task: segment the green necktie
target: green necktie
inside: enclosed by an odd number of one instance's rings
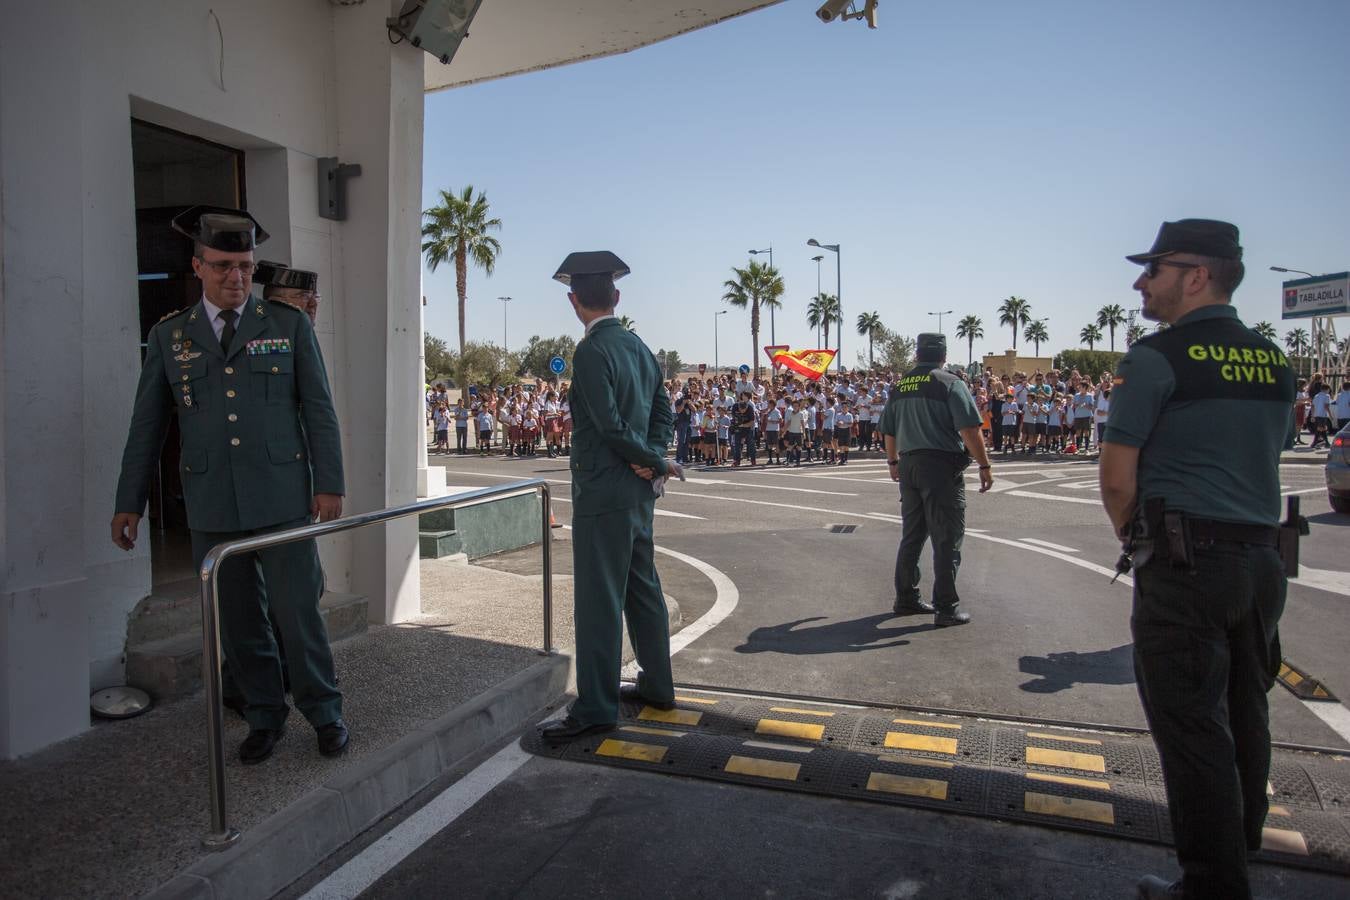
[[[239,315],[237,311],[231,309],[229,310],[222,310],[219,314],[219,318],[225,322],[220,335],[220,343],[223,351],[228,356],[231,343],[236,333],[235,322]]]

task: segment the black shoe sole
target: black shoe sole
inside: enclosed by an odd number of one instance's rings
[[[615,730],[616,724],[606,724],[604,725],[593,725],[575,732],[570,732],[564,735],[556,732],[540,731],[540,738],[546,743],[554,745],[568,743],[581,738],[596,734],[606,733]]]

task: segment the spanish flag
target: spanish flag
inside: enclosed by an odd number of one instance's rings
[[[773,360],[775,364],[783,366],[813,381],[818,380],[828,369],[837,354],[837,350],[819,349],[798,351],[784,350],[774,355]]]

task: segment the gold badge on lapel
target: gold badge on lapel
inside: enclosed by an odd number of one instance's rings
[[[175,361],[182,363],[189,362],[201,356],[201,352],[196,352],[188,350],[184,350],[184,351],[174,356]]]

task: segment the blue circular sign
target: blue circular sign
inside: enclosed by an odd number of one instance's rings
[[[566,370],[566,364],[564,359],[560,356],[555,356],[550,361],[550,370],[556,375],[560,375]]]

